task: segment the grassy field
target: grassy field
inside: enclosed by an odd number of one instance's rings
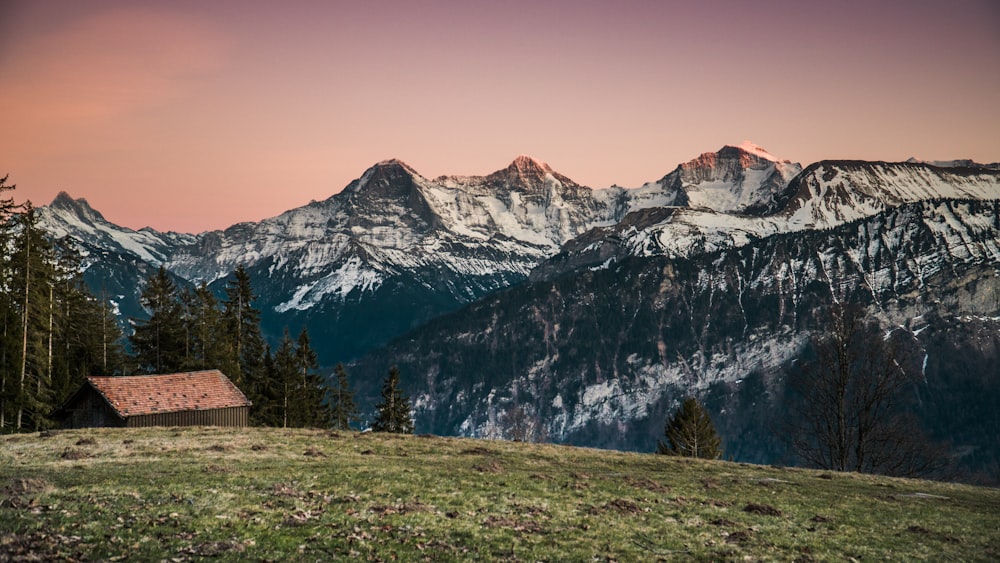
[[[170,428],[133,430],[97,429],[0,437],[0,561],[69,560],[332,560],[336,559],[403,560],[645,561],[654,560],[1000,560],[1000,490],[958,485],[554,446],[448,438],[269,429]]]

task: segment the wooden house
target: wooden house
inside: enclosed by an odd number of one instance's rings
[[[219,369],[173,374],[117,377],[88,377],[86,381],[55,415],[65,428],[106,427],[191,426],[197,425],[242,427],[248,425],[250,401]]]

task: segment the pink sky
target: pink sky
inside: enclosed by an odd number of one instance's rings
[[[0,171],[18,186],[15,197],[46,205],[60,190],[87,199],[110,220],[128,226],[198,232],[264,218],[336,193],[376,161],[398,157],[427,177],[449,174],[485,174],[506,166],[517,154],[530,154],[584,185],[634,187],[658,178],[698,154],[749,139],[777,156],[806,164],[828,158],[881,160],[970,158],[985,162],[1000,161],[1000,4],[994,0],[786,1],[376,1],[255,2],[15,1],[0,2]]]

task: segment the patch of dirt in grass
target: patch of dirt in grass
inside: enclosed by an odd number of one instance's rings
[[[782,512],[778,509],[769,505],[764,504],[748,503],[743,509],[744,512],[761,515],[774,516],[782,517]]]
[[[87,458],[91,456],[86,452],[79,450],[75,450],[70,448],[66,448],[60,456],[61,459],[68,460],[79,460]]]
[[[810,519],[811,522],[816,523],[828,523],[833,521],[832,518],[820,515],[816,515]]]
[[[750,530],[741,530],[730,533],[726,538],[726,542],[732,544],[743,544],[747,543],[751,541],[753,537],[753,532]]]
[[[717,519],[709,522],[710,525],[721,527],[734,527],[738,524],[728,519],[722,518],[721,519]]]
[[[704,478],[700,480],[702,485],[706,490],[716,490],[720,488],[720,484],[716,480],[708,478]]]
[[[265,451],[267,450],[267,446],[260,444],[253,444],[250,449],[255,452]]]
[[[473,470],[481,473],[500,474],[505,472],[504,467],[498,462],[494,460],[484,464],[477,464],[472,466]]]
[[[86,437],[87,438],[82,438],[78,440],[75,444],[77,446],[90,446],[98,444],[94,438]]]
[[[203,472],[210,474],[226,474],[230,472],[230,469],[216,464],[210,464],[203,468]]]
[[[220,444],[215,444],[207,448],[206,447],[207,451],[218,452],[226,452],[230,449],[228,446]]]
[[[279,496],[297,498],[303,498],[307,495],[305,493],[295,488],[293,484],[277,483],[272,486],[271,493],[275,496]]]
[[[12,480],[10,484],[0,490],[5,496],[17,496],[37,494],[48,491],[53,487],[45,480],[41,478],[24,478]]]
[[[283,522],[285,526],[299,526],[307,524],[312,520],[318,519],[325,512],[319,509],[313,510],[304,510],[300,509],[292,512]]]
[[[491,515],[482,522],[482,526],[486,528],[502,528],[520,532],[539,533],[544,533],[544,528],[540,523],[530,520],[521,520],[513,518],[496,516]]]
[[[459,452],[463,455],[492,455],[495,453],[490,449],[485,447],[479,446],[474,447],[466,449]]]
[[[433,511],[433,507],[427,505],[419,502],[402,503],[391,505],[373,505],[366,510],[382,517],[394,514],[404,515],[412,513],[423,513]]]
[[[60,534],[52,534],[44,532],[32,532],[24,534],[13,533],[0,535],[0,561],[77,561],[86,559],[85,555],[92,547],[85,544],[80,536],[68,536]]]
[[[327,457],[325,453],[318,449],[314,447],[310,447],[302,454],[308,457],[323,458]]]
[[[33,498],[24,498],[48,491],[52,488],[45,479],[37,478],[27,478],[25,479],[15,479],[7,486],[0,490],[0,507],[7,507],[15,509],[32,509],[38,506],[37,500]],[[5,560],[0,556],[0,561]]]

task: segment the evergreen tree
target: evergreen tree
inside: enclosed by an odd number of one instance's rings
[[[350,430],[352,423],[360,422],[360,412],[354,400],[354,394],[350,387],[346,370],[342,364],[338,363],[335,369],[336,385],[330,391],[329,395],[330,399],[331,421],[333,430]]]
[[[402,392],[399,387],[400,383],[399,370],[394,366],[390,369],[388,377],[383,385],[381,394],[382,402],[378,405],[375,419],[372,425],[372,430],[376,432],[383,432],[409,434],[414,430],[409,400]]]
[[[45,425],[44,417],[49,403],[53,401],[51,384],[52,370],[50,351],[54,306],[55,261],[52,246],[39,228],[34,210],[28,201],[24,212],[17,219],[19,230],[13,242],[13,251],[9,261],[11,300],[14,314],[16,341],[13,352],[16,359],[5,386],[5,397],[12,420],[3,422],[10,424],[18,431],[31,428],[38,429]]]
[[[659,454],[710,459],[717,459],[722,456],[721,440],[708,414],[695,398],[688,398],[665,425],[665,435],[668,442],[659,442],[657,450]]]
[[[23,212],[14,217],[15,208],[11,199],[0,198],[0,277],[0,431],[36,430],[52,425],[47,415],[59,406],[88,374],[99,373],[98,360],[101,356],[100,323],[107,317],[97,301],[87,290],[81,278],[79,254],[67,238],[51,241],[39,227],[35,210],[28,201],[23,207]],[[13,188],[6,185],[6,178],[0,178],[0,193]],[[119,333],[112,331],[111,337],[120,351]]]
[[[286,428],[295,424],[295,414],[291,411],[294,407],[295,391],[298,380],[299,372],[294,343],[290,337],[287,327],[272,360],[272,371],[270,375],[273,379],[273,386],[277,391],[275,405],[270,409],[278,415],[274,418],[280,427]]]
[[[182,306],[175,286],[162,265],[155,275],[151,276],[141,295],[141,303],[151,315],[146,322],[137,322],[131,340],[140,371],[148,373],[169,373],[181,370],[185,359],[185,336]]]
[[[53,408],[60,406],[88,375],[122,372],[122,361],[123,354],[120,329],[111,317],[106,302],[100,302],[87,290],[81,274],[79,254],[67,239],[55,240],[56,257],[54,282],[50,290],[53,296],[53,305],[49,311],[49,323],[47,368],[51,374],[51,383],[55,400]]]
[[[252,306],[257,297],[253,291],[249,276],[241,264],[233,273],[226,285],[222,316],[224,332],[228,348],[226,361],[223,370],[244,393],[254,402],[257,398],[258,388],[265,386],[263,370],[265,346],[260,327],[260,311]]]
[[[296,397],[296,410],[293,423],[297,427],[318,427],[325,428],[330,425],[331,415],[330,408],[326,401],[327,388],[323,379],[317,371],[319,366],[316,353],[311,347],[307,330],[303,328],[296,341],[295,350],[295,355],[298,372],[294,396]]]
[[[14,306],[13,296],[10,290],[12,286],[11,270],[12,248],[11,238],[13,223],[11,219],[17,208],[12,197],[0,197],[0,432],[5,431],[10,424],[12,410],[14,406],[12,393],[16,361],[15,357],[14,328],[17,324],[16,312]],[[8,176],[4,176],[0,181],[0,196],[5,192],[15,190],[15,185],[7,185]]]
[[[286,327],[278,347],[273,356],[268,359],[266,375],[269,380],[267,388],[277,391],[271,396],[261,397],[261,411],[272,413],[265,422],[283,427],[328,427],[331,415],[325,400],[326,389],[323,381],[316,371],[318,364],[315,353],[311,348],[307,332],[303,329],[297,340],[292,340]]]
[[[186,349],[184,366],[187,370],[223,369],[227,350],[222,334],[223,323],[222,316],[217,299],[204,281],[196,289],[185,291],[183,295]]]
[[[280,426],[282,422],[282,413],[279,407],[281,403],[281,385],[274,362],[274,356],[269,346],[267,346],[264,353],[258,379],[254,383],[252,405],[250,412],[250,420],[252,425],[267,426]]]

